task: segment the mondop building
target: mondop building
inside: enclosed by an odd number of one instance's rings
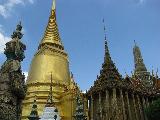
[[[21,23],[18,24],[16,29],[12,34],[10,42],[6,43],[5,54],[7,59],[1,67],[0,72],[0,120],[148,120],[144,110],[148,106],[155,100],[160,97],[160,80],[157,74],[148,72],[143,61],[140,49],[136,43],[133,50],[135,66],[134,72],[131,77],[127,75],[124,79],[120,74],[111,58],[109,51],[107,40],[105,35],[105,52],[104,61],[99,75],[91,88],[85,94],[80,92],[78,85],[74,82],[73,76],[70,72],[69,67],[68,55],[65,51],[60,37],[56,20],[56,15],[55,0],[53,0],[50,17],[43,37],[34,56],[31,63],[27,83],[24,82],[25,77],[22,72],[21,67],[21,63],[25,57],[24,54],[26,47],[21,41],[23,36]]]

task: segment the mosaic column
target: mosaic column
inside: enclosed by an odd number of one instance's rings
[[[147,120],[147,117],[144,110],[145,110],[146,106],[147,108],[146,102],[144,97],[142,97],[143,109],[144,116],[145,120]]]
[[[118,110],[117,101],[116,88],[113,88],[113,92],[112,103],[112,119],[118,120],[116,119],[118,119],[117,116]]]
[[[151,98],[151,102],[153,105],[154,99],[154,98]]]
[[[89,118],[88,113],[89,110],[88,105],[88,100],[85,95],[84,100],[84,108],[85,114],[87,118],[87,120],[88,120],[88,116]]]
[[[122,108],[123,116],[123,120],[127,120],[126,119],[125,106],[124,101],[123,92],[121,88],[120,91],[120,95],[122,103]]]
[[[106,96],[105,100],[106,98],[105,104],[106,102],[106,120],[109,120],[110,118],[109,114],[110,116],[109,111],[109,92],[110,91],[106,90]]]
[[[147,107],[149,107],[149,101],[147,96],[146,101]]]
[[[102,119],[102,102],[101,93],[99,93],[99,109],[100,115],[100,119]]]
[[[141,102],[138,94],[137,96],[138,104],[140,115],[141,119],[139,120],[144,120],[143,112],[142,109]]]
[[[91,96],[91,120],[95,120],[93,118],[93,113],[94,115],[93,111],[94,113],[93,108],[94,110],[93,105],[94,100],[92,94]]]
[[[132,96],[134,108],[135,116],[136,120],[139,120],[138,117],[137,109],[136,106],[134,93],[133,92]]]
[[[129,116],[129,120],[132,120],[131,112],[129,99],[128,96],[128,92],[126,90],[125,94],[127,102],[128,110]]]

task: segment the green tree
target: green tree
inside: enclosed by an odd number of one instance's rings
[[[86,118],[84,110],[84,102],[81,98],[79,94],[77,97],[76,104],[77,104],[75,114],[74,116],[75,120],[86,120]]]
[[[155,101],[150,105],[150,106],[145,109],[146,114],[148,118],[148,120],[160,120],[160,99],[159,99]]]

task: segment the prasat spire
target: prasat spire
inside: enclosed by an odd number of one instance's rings
[[[153,83],[152,79],[150,77],[150,73],[148,72],[143,60],[141,52],[139,47],[136,43],[134,40],[134,42],[135,44],[133,49],[134,61],[135,66],[134,75],[135,78],[141,80],[143,84],[147,86],[147,87],[151,87]]]
[[[63,49],[63,47],[59,33],[58,27],[56,19],[56,4],[55,0],[53,0],[52,8],[51,10],[51,14],[49,18],[48,24],[45,31],[44,35],[41,42],[39,46],[40,49],[41,47],[41,46],[45,45],[45,44],[58,47],[58,48]]]
[[[93,91],[93,93],[102,89],[106,89],[108,85],[111,85],[107,83],[109,83],[113,81],[115,82],[117,81],[121,81],[122,79],[122,77],[118,71],[118,70],[115,65],[111,58],[108,45],[106,31],[105,22],[104,24],[104,20],[103,18],[104,29],[104,33],[105,37],[104,35],[105,50],[104,61],[102,65],[102,69],[100,70],[100,74],[101,75],[97,76],[95,83],[94,81],[94,86],[92,87],[91,88],[88,92],[88,93],[92,93]]]
[[[135,70],[135,74],[141,72],[147,72],[147,70],[145,64],[144,64],[141,52],[139,46],[137,46],[136,41],[135,43],[135,39],[134,42],[135,44],[133,50],[134,58]]]
[[[112,62],[113,64],[113,61],[111,59],[109,50],[108,45],[106,31],[106,27],[104,22],[105,22],[103,18],[104,29],[104,33],[105,43],[105,52],[104,63],[108,62]]]
[[[110,78],[110,77],[113,78],[117,79],[121,79],[121,76],[118,71],[116,67],[111,58],[108,46],[107,37],[106,33],[106,29],[105,24],[103,19],[104,27],[105,41],[105,51],[104,62],[102,68],[103,68],[102,71],[105,75],[107,72],[107,77]]]

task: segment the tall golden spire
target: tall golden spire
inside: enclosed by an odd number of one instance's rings
[[[41,47],[42,46],[46,44],[54,46],[58,46],[58,48],[62,48],[63,50],[63,47],[59,33],[58,26],[56,20],[56,5],[55,0],[53,0],[52,8],[51,10],[51,14],[49,18],[48,24],[45,31],[44,36],[39,46],[40,49]]]
[[[27,89],[26,98],[23,102],[22,119],[22,120],[26,120],[30,112],[30,103],[32,102],[33,98],[33,94],[36,94],[38,99],[37,104],[39,109],[38,112],[40,116],[42,115],[44,107],[47,106],[51,106],[55,104],[56,107],[61,111],[60,114],[61,116],[65,117],[64,120],[71,120],[72,118],[72,90],[70,84],[71,84],[71,80],[70,76],[68,56],[64,49],[63,45],[62,45],[60,37],[56,20],[56,7],[55,0],[53,0],[53,3],[51,9],[51,14],[49,18],[48,24],[45,31],[44,35],[40,43],[39,48],[34,57],[30,66],[30,68],[27,80]],[[51,80],[52,80],[50,84],[49,74],[52,70]],[[48,90],[50,87],[50,93],[48,96]],[[48,101],[46,106],[46,101],[48,97]],[[52,93],[54,93],[54,100],[52,94]]]

